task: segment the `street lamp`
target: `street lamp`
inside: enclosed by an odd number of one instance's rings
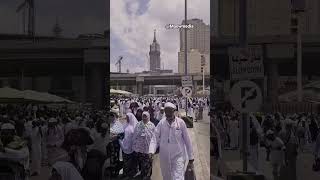
[[[187,28],[184,28],[185,32],[185,45],[184,43],[185,47],[184,49],[185,61],[185,76],[189,75],[188,74],[187,68],[188,70],[187,63]],[[187,25],[187,0],[185,0],[185,25]],[[188,103],[188,99],[186,96],[186,104],[185,102],[186,106],[185,108],[186,112],[186,118],[187,116]]]
[[[205,62],[206,64],[204,55],[201,55],[201,68],[203,83],[203,89],[202,87],[203,91],[203,96],[205,92],[205,72],[204,74],[205,70]]]
[[[292,9],[292,14],[296,16],[296,23],[292,25],[297,27],[292,27],[294,31],[295,34],[296,32],[297,48],[297,96],[298,102],[302,102],[303,98],[302,89],[302,48],[301,29],[301,13],[305,11],[305,0],[293,0],[291,1]]]

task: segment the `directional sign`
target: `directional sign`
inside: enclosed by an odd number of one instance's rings
[[[192,77],[193,76],[183,76],[181,82],[183,87],[188,87],[193,86]]]
[[[259,109],[262,103],[262,96],[260,88],[253,82],[251,81],[239,81],[239,82],[235,84],[232,88],[230,98],[230,100],[234,108],[239,111],[244,113],[255,112]]]
[[[192,95],[192,89],[189,87],[183,87],[181,92],[184,97],[191,97]]]
[[[263,78],[264,76],[263,57],[262,50],[262,46],[252,45],[247,48],[240,48],[232,47],[228,49],[229,58],[230,72],[230,76],[232,80],[239,80],[257,78]]]

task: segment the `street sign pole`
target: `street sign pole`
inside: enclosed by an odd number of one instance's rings
[[[202,91],[203,89],[203,94],[204,96],[205,88],[205,66],[206,62],[205,61],[205,57],[203,56],[201,56],[201,60],[202,74],[203,86]]]
[[[247,44],[247,0],[240,0],[239,3],[239,44],[241,48],[246,48]],[[247,154],[248,156],[247,150],[248,152],[247,137],[247,123],[248,125],[247,118],[247,113],[242,113],[242,136],[243,144],[242,142],[243,166],[243,172],[247,172],[248,167]]]
[[[298,102],[302,102],[303,97],[302,92],[302,52],[301,31],[300,26],[301,22],[300,22],[302,18],[300,18],[300,13],[297,13],[297,86]]]

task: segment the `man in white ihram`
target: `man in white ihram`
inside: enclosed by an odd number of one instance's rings
[[[187,158],[189,159],[188,168],[192,168],[194,159],[193,154],[193,150],[192,146],[191,141],[188,134],[187,129],[185,122],[181,119],[175,116],[174,113],[176,106],[169,102],[165,104],[165,117],[160,121],[155,130],[155,138],[151,141],[150,146],[150,151],[153,155],[155,152],[157,147],[160,146],[159,156],[160,158],[160,164],[162,175],[164,180],[184,180],[185,166]]]

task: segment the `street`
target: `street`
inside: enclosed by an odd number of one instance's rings
[[[320,173],[312,171],[312,165],[314,161],[314,157],[311,152],[312,146],[311,144],[304,153],[300,152],[299,153],[297,161],[297,180],[309,179],[312,180],[320,179]],[[240,160],[240,151],[238,150],[232,151],[234,150],[223,150],[221,167],[220,169],[223,176],[223,179],[226,179],[227,174],[231,172],[242,171],[242,160]],[[264,148],[260,148],[259,155],[259,165],[260,173],[264,175],[267,179],[268,180],[273,180],[271,164],[265,160],[266,158],[266,151]],[[249,171],[252,170],[252,166],[249,163]]]

